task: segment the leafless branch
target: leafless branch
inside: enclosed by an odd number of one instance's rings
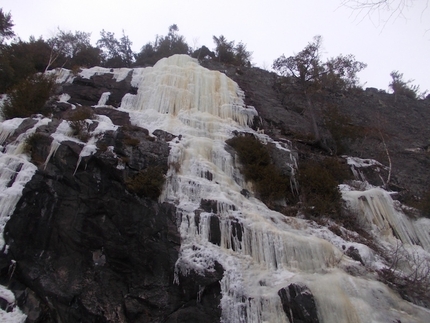
[[[362,16],[362,20],[366,17],[372,20],[372,17],[375,13],[378,17],[378,22],[383,24],[384,28],[388,21],[399,18],[407,18],[405,12],[407,10],[411,8],[415,5],[417,5],[418,0],[341,0],[341,6],[349,8],[353,10],[357,13],[356,17]],[[424,7],[421,14],[421,17],[428,8],[430,0],[421,0],[418,2],[423,3],[424,1]],[[388,14],[388,17],[385,15],[385,19],[382,19],[383,13]]]

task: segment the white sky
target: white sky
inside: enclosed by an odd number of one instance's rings
[[[413,84],[420,85],[420,91],[430,90],[430,9],[425,6],[426,0],[414,1],[413,6],[404,10],[403,16],[394,15],[390,20],[388,12],[376,13],[370,16],[342,6],[340,0],[219,0],[213,1],[191,0],[45,0],[2,0],[0,6],[6,12],[11,12],[16,34],[26,41],[30,35],[47,38],[55,35],[58,26],[63,30],[91,32],[94,46],[99,37],[102,29],[115,33],[116,38],[120,38],[123,29],[133,43],[133,51],[138,52],[143,45],[154,40],[156,34],[167,35],[169,25],[176,23],[179,28],[179,33],[185,37],[189,45],[193,47],[205,45],[213,49],[212,35],[223,35],[229,40],[242,41],[253,54],[253,63],[258,66],[269,68],[274,60],[282,54],[289,56],[300,51],[316,34],[323,37],[324,56],[331,57],[341,54],[354,54],[357,60],[367,63],[368,67],[359,74],[361,83],[366,87],[374,87],[387,90],[391,71],[398,70],[403,73],[405,80],[414,79]]]

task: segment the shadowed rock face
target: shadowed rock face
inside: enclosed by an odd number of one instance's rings
[[[283,288],[279,290],[278,295],[280,296],[284,311],[291,322],[298,323],[319,323],[317,314],[317,310],[314,298],[310,290],[306,286],[302,286],[295,284],[290,284],[287,288]]]
[[[222,277],[222,267],[204,279],[193,273],[186,277],[178,277],[179,284],[174,283],[174,270],[180,246],[180,236],[177,228],[175,206],[130,194],[126,189],[125,179],[141,169],[156,165],[167,170],[168,144],[163,138],[170,138],[167,133],[156,140],[148,138],[146,129],[135,128],[106,133],[103,143],[114,147],[113,152],[100,150],[92,156],[83,158],[80,165],[76,170],[81,145],[70,141],[63,141],[45,169],[42,165],[48,154],[51,141],[48,133],[55,131],[58,121],[39,129],[44,135],[32,152],[35,162],[41,166],[25,188],[21,199],[5,230],[6,243],[10,246],[7,254],[3,254],[0,262],[2,283],[8,283],[17,296],[19,304],[28,316],[28,322],[219,322],[220,314],[219,304],[220,296],[219,281]],[[133,146],[128,146],[124,141],[126,134],[140,141]],[[129,160],[124,169],[118,168],[118,155]]]
[[[365,159],[369,158],[377,160],[386,166],[389,165],[387,150],[391,160],[392,166],[390,185],[403,196],[412,194],[422,196],[423,192],[427,191],[430,180],[430,157],[429,153],[430,137],[430,99],[417,100],[401,96],[395,99],[394,94],[390,94],[371,88],[364,90],[359,89],[343,93],[331,92],[315,100],[317,124],[323,141],[328,145],[333,141],[323,119],[323,109],[330,107],[336,107],[341,113],[349,118],[352,125],[362,129],[364,136],[360,139],[349,143],[349,155]],[[202,65],[207,68],[221,71],[238,83],[241,88],[245,93],[246,104],[254,106],[258,112],[259,116],[255,123],[255,128],[264,129],[265,133],[279,140],[286,138],[292,140],[295,147],[300,153],[310,151],[317,154],[328,154],[330,150],[323,149],[307,138],[312,137],[312,129],[311,120],[306,109],[306,102],[300,94],[300,89],[291,84],[281,91],[275,84],[281,79],[276,74],[257,68],[240,67],[242,73],[238,73],[236,67],[222,64],[212,60],[203,60]],[[381,185],[381,174],[366,174],[370,183],[374,185]],[[388,175],[384,174],[383,182],[387,180]],[[383,139],[384,139],[387,149],[385,149]]]

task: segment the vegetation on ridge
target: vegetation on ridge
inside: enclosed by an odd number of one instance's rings
[[[50,111],[46,103],[52,95],[55,84],[55,81],[53,77],[42,74],[34,74],[16,84],[8,93],[8,96],[3,105],[1,112],[3,119],[10,119],[18,117],[29,117],[34,114],[40,114],[47,115]]]

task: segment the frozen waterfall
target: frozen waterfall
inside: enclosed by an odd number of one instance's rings
[[[250,127],[256,113],[255,109],[244,105],[242,92],[236,83],[220,72],[207,70],[199,65],[197,61],[185,55],[177,55],[160,60],[154,67],[134,70],[132,83],[138,87],[137,95],[127,94],[123,99],[121,108],[130,113],[135,124],[151,130],[161,129],[178,136],[171,142],[170,167],[161,200],[174,203],[177,209],[182,239],[180,257],[176,265],[176,272],[186,274],[191,270],[202,273],[206,270],[213,270],[215,262],[221,263],[225,271],[221,282],[222,298],[222,322],[288,322],[277,292],[292,283],[302,283],[310,288],[316,299],[320,322],[389,322],[393,318],[410,322],[424,322],[429,312],[422,311],[404,301],[381,283],[348,275],[340,268],[357,265],[330,242],[314,236],[301,228],[306,227],[306,221],[297,219],[290,221],[283,215],[270,210],[258,200],[241,194],[242,189],[252,190],[244,180],[238,170],[235,158],[225,150],[225,140],[233,136],[233,131],[252,133],[264,142],[272,141],[269,137],[255,132]],[[221,238],[218,244],[210,242],[210,220],[212,216],[218,219]],[[214,201],[211,211],[201,209],[202,200]]]
[[[33,126],[19,136],[13,137],[15,131],[22,123],[25,119],[19,118],[3,121],[0,125],[0,201],[0,248],[7,252],[8,248],[3,237],[3,232],[6,224],[15,209],[16,205],[21,197],[24,187],[33,176],[37,169],[35,165],[30,162],[29,158],[23,151],[26,138],[35,132],[38,126],[46,125],[50,120],[46,118],[37,119]],[[13,293],[0,285],[0,297],[7,301],[9,305],[7,310],[0,309],[0,322],[25,322],[26,316],[15,305],[15,299]],[[12,137],[9,141],[9,137]]]
[[[404,322],[421,323],[428,322],[430,311],[407,302],[387,286],[376,279],[375,271],[384,264],[371,249],[359,243],[344,240],[326,228],[306,220],[286,216],[269,209],[252,194],[254,188],[241,176],[237,159],[226,146],[225,141],[238,133],[248,132],[259,138],[261,142],[274,144],[278,149],[289,151],[290,147],[252,129],[252,123],[258,112],[252,107],[244,105],[244,94],[237,84],[222,73],[203,68],[196,60],[184,55],[176,55],[159,61],[154,67],[112,70],[98,67],[84,70],[79,74],[87,78],[95,74],[113,73],[115,80],[120,81],[131,75],[131,84],[138,89],[136,94],[127,94],[123,97],[120,109],[129,113],[133,124],[148,129],[150,133],[159,128],[177,136],[170,143],[169,170],[160,200],[176,205],[181,242],[180,254],[175,269],[175,282],[192,271],[203,275],[214,270],[219,263],[225,271],[220,282],[222,323],[290,323],[277,292],[291,284],[306,286],[314,297],[320,323],[381,323]],[[361,224],[388,249],[394,248],[399,241],[426,256],[430,250],[430,219],[410,219],[397,206],[386,191],[376,188],[358,192],[349,187],[341,192],[352,210],[360,214]],[[35,118],[34,125],[20,136],[13,135],[24,120],[17,118],[0,123],[0,221],[1,245],[7,251],[3,238],[3,229],[21,196],[23,187],[31,178],[37,169],[23,152],[24,140],[40,126],[49,123],[49,118]],[[73,140],[83,145],[77,166],[82,158],[96,152],[96,135],[116,128],[107,117],[99,116],[98,126],[92,133],[93,137],[85,144],[70,136],[70,125],[64,120],[51,135],[53,139],[48,156],[42,167],[46,166],[63,140]],[[10,314],[0,310],[0,321],[23,322],[26,316],[15,308]],[[357,247],[367,267],[347,256],[345,252],[349,245]],[[0,296],[13,302],[13,294],[0,286]],[[292,170],[297,166],[292,152],[285,162]],[[104,106],[109,98],[109,92],[104,92],[97,105]],[[64,72],[61,80],[69,82],[71,78]],[[214,228],[220,234],[215,237]]]

